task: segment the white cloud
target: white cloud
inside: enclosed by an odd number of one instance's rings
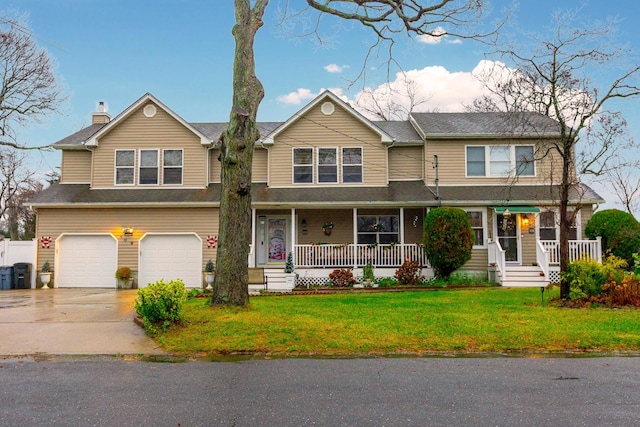
[[[343,69],[348,68],[348,66],[340,66],[336,64],[330,64],[324,67],[324,68],[327,72],[332,73],[340,73],[344,70]]]
[[[436,44],[440,44],[444,39],[446,32],[443,27],[436,27],[432,33],[435,35],[428,35],[424,34],[417,37],[417,40],[422,43],[435,45]]]
[[[311,92],[311,90],[304,88],[300,88],[293,92],[288,93],[290,94],[282,95],[277,97],[278,102],[286,104],[292,104],[297,105],[301,104],[305,100],[309,100],[314,98],[319,94]]]
[[[406,109],[410,109],[410,100],[406,95],[407,79],[415,86],[415,100],[427,101],[415,108],[415,112],[424,111],[457,112],[464,111],[464,105],[469,105],[476,98],[484,93],[482,85],[473,75],[488,66],[484,61],[471,72],[452,72],[441,66],[431,66],[420,69],[409,70],[404,73],[397,73],[394,80],[374,88],[367,88],[368,91],[372,92],[378,101],[400,105]],[[360,92],[353,98],[357,100],[363,94]]]

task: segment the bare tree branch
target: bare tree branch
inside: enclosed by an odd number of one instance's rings
[[[0,146],[6,146],[18,149],[44,149],[50,146],[34,147],[19,141],[19,128],[32,123],[40,123],[44,117],[52,113],[56,113],[60,104],[65,98],[54,73],[56,65],[53,59],[42,49],[37,46],[28,27],[20,18],[0,17]]]

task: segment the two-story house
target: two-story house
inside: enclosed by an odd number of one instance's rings
[[[252,189],[252,236],[249,266],[265,267],[271,289],[283,288],[279,280],[288,253],[293,251],[299,285],[327,282],[329,272],[338,267],[353,267],[356,275],[367,262],[372,262],[377,277],[390,277],[406,258],[422,261],[425,275],[431,274],[422,243],[423,220],[429,209],[440,205],[460,207],[468,212],[476,236],[472,259],[463,268],[477,274],[494,274],[504,284],[516,285],[528,281],[550,280],[557,260],[557,199],[552,177],[558,176],[552,156],[540,157],[541,147],[559,135],[557,122],[538,114],[511,115],[502,113],[413,113],[408,121],[370,121],[329,91],[323,93],[283,123],[259,123],[261,137],[254,146]],[[115,270],[120,266],[132,267],[140,287],[159,279],[182,278],[189,287],[201,287],[203,264],[216,257],[220,186],[220,167],[217,142],[226,123],[189,123],[149,93],[112,119],[101,105],[89,126],[53,144],[62,151],[61,180],[29,201],[37,213],[38,264],[50,259],[54,266],[54,287],[116,287]],[[597,242],[581,241],[583,226],[602,199],[584,184],[575,190],[571,203],[582,205],[573,231],[574,247],[597,257]]]

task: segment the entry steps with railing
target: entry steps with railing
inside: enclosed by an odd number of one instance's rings
[[[545,287],[549,285],[549,281],[545,279],[544,274],[540,267],[536,266],[506,266],[507,274],[507,278],[503,281],[501,276],[499,273],[497,278],[502,287]]]

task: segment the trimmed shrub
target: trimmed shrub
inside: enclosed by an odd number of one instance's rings
[[[146,333],[150,335],[154,335],[160,330],[165,331],[170,325],[183,321],[183,306],[187,297],[187,293],[184,282],[180,279],[176,279],[169,282],[158,281],[138,290],[138,295],[134,306],[137,314],[143,321]]]
[[[333,271],[333,272],[329,274],[329,279],[332,285],[336,287],[344,287],[351,286],[357,282],[354,277],[351,268],[344,268],[342,269],[337,269]]]
[[[630,267],[633,265],[633,254],[640,250],[640,223],[629,213],[615,209],[607,209],[594,214],[588,222],[584,232],[587,237],[592,239],[601,236],[603,249],[605,253],[611,254],[624,259]]]
[[[418,261],[413,261],[406,259],[402,265],[396,271],[394,277],[398,282],[398,284],[404,285],[415,286],[419,285],[424,277],[420,275],[422,267]]]
[[[446,278],[453,272],[464,265],[471,257],[473,242],[473,231],[467,213],[462,209],[447,207],[441,207],[432,210],[426,215],[424,223],[424,240],[427,257],[437,278]]]

